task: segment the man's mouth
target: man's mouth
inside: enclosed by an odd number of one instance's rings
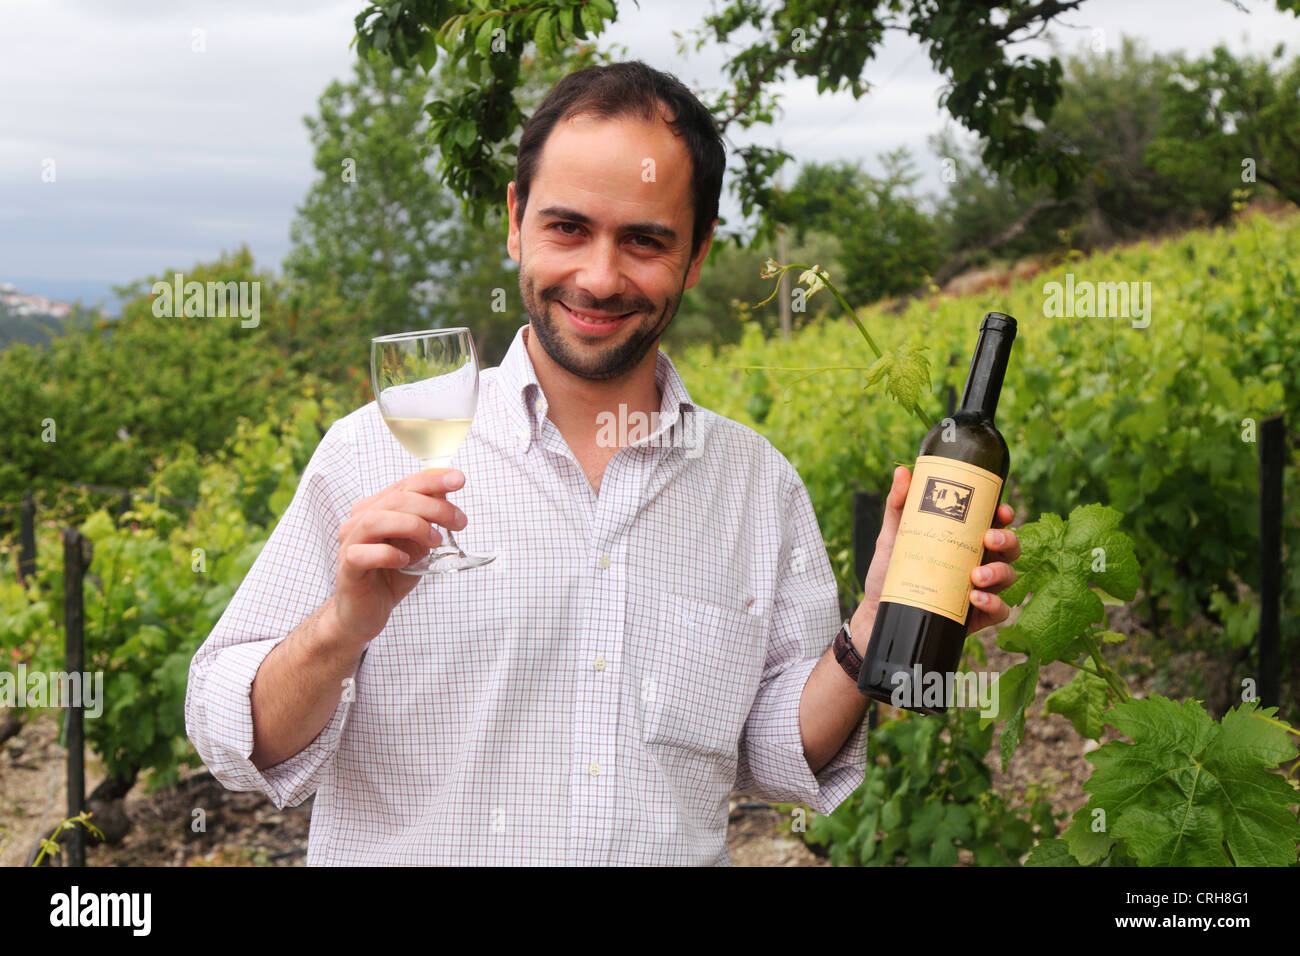
[[[633,311],[628,312],[617,315],[611,315],[600,313],[593,313],[571,307],[562,301],[557,300],[562,307],[572,315],[583,321],[594,324],[606,324],[620,321],[633,314]]]

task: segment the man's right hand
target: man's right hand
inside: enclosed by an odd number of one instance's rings
[[[434,523],[455,531],[465,528],[468,518],[444,496],[464,485],[464,474],[454,469],[428,469],[404,478],[373,495],[357,502],[337,535],[340,543],[335,593],[331,599],[333,623],[350,642],[355,642],[357,651],[383,629],[396,605],[419,583],[421,577],[403,573],[397,569],[419,559],[443,542],[441,533],[430,525]]]

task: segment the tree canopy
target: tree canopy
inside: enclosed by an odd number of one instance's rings
[[[1062,65],[1055,55],[1044,58],[1016,51],[1017,44],[1040,36],[1055,19],[1082,6],[1086,0],[1009,0],[993,3],[892,0],[850,4],[835,0],[735,0],[692,31],[696,50],[711,42],[729,49],[726,72],[730,87],[702,97],[713,112],[721,132],[774,121],[778,106],[775,85],[791,77],[816,77],[819,92],[849,91],[856,99],[871,91],[863,73],[891,31],[914,36],[926,47],[935,70],[948,81],[940,102],[958,123],[981,137],[983,164],[1021,186],[1040,185],[1063,197],[1086,171],[1086,163],[1059,140],[1040,135],[1062,95]],[[465,66],[468,84],[429,103],[430,137],[440,151],[440,173],[475,222],[500,201],[513,169],[512,135],[525,120],[514,93],[521,83],[520,62],[530,44],[544,63],[564,62],[578,43],[598,37],[618,16],[614,0],[532,0],[504,4],[488,0],[372,0],[355,19],[358,52],[389,54],[399,66],[432,68],[441,55]],[[744,215],[756,215],[753,241],[771,238],[783,214],[773,179],[789,153],[755,144],[732,149],[739,160],[732,181]],[[1279,9],[1297,11],[1300,0],[1276,0]]]

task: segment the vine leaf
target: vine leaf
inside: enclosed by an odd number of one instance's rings
[[[1080,865],[1070,853],[1069,844],[1060,839],[1048,839],[1038,843],[1025,861],[1024,866],[1038,866],[1055,867],[1059,866],[1076,867]]]
[[[867,388],[874,386],[884,378],[885,390],[905,407],[910,408],[915,404],[922,389],[930,386],[929,364],[922,353],[929,348],[923,345],[905,345],[893,351],[885,351],[868,369]]]
[[[1087,671],[1079,671],[1071,682],[1050,694],[1044,702],[1044,714],[1057,713],[1067,718],[1081,736],[1100,741],[1103,727],[1102,713],[1107,703],[1108,687],[1106,681]]]
[[[1134,742],[1111,741],[1086,757],[1097,768],[1083,788],[1093,795],[1063,835],[1076,859],[1085,865],[1098,861],[1118,839],[1142,866],[1287,866],[1295,863],[1300,825],[1290,807],[1298,801],[1294,788],[1271,768],[1296,753],[1285,724],[1272,718],[1278,708],[1260,709],[1251,701],[1229,712],[1217,725],[1196,700],[1177,703],[1158,694],[1117,704],[1109,713],[1108,721]],[[1105,811],[1108,832],[1092,833],[1091,824],[1096,808]]]
[[[1104,605],[1091,584],[1126,601],[1135,597],[1139,576],[1131,539],[1116,527],[1122,516],[1118,510],[1097,503],[1074,508],[1066,522],[1051,512],[1017,530],[1023,553],[1014,564],[1018,580],[1000,595],[1013,608],[1032,592],[1033,597],[1013,624],[1000,630],[997,644],[1004,649],[1028,653],[1035,651],[1044,664],[1068,658],[1076,638],[1104,619]]]
[[[1039,661],[1032,653],[1030,658],[1015,665],[999,675],[993,686],[993,693],[997,711],[995,715],[981,716],[980,729],[995,721],[1005,721],[999,740],[999,747],[1002,759],[1002,769],[1005,774],[1011,756],[1021,742],[1025,720],[1025,709],[1034,698],[1037,687],[1039,672]]]

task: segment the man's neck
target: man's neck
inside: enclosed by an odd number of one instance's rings
[[[548,405],[548,418],[554,423],[572,449],[594,446],[600,425],[598,414],[609,411],[623,421],[635,411],[643,412],[649,421],[660,412],[662,393],[656,382],[657,346],[642,363],[627,375],[616,380],[596,381],[581,378],[556,365],[540,345],[531,341],[529,327],[524,327],[523,334],[526,348]],[[626,405],[625,415],[620,415],[619,404]]]

